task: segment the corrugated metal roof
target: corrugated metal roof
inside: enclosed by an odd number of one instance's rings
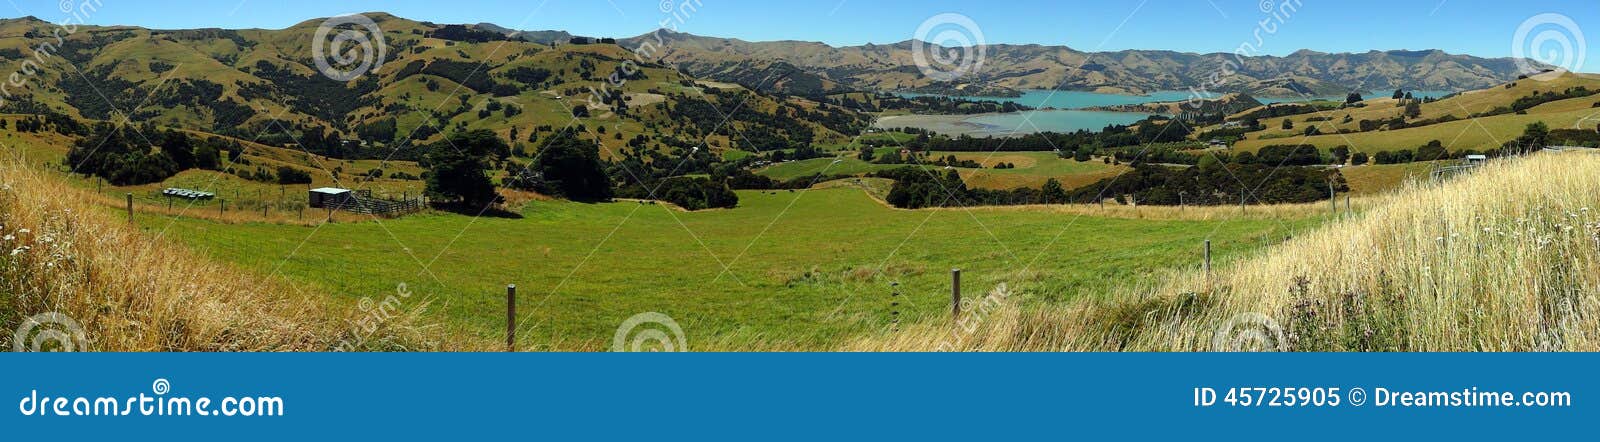
[[[347,189],[338,188],[326,187],[319,188],[313,189],[309,192],[329,194],[339,194],[351,192]]]

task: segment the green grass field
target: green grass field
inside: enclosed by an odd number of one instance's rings
[[[1105,164],[1098,159],[1085,162],[1059,158],[1054,152],[930,152],[930,158],[942,158],[952,154],[959,160],[979,161],[985,168],[956,168],[969,186],[997,189],[1009,189],[1019,187],[1041,187],[1049,178],[1055,178],[1069,189],[1087,185],[1130,169],[1126,167]],[[781,163],[761,169],[756,173],[780,180],[786,180],[821,173],[830,175],[839,174],[850,175],[863,174],[907,166],[899,164],[874,164],[848,156],[840,158],[819,158]],[[994,169],[993,166],[1002,162],[1016,165],[1011,169]],[[881,148],[880,155],[894,148]]]
[[[778,180],[786,180],[815,174],[840,175],[849,175],[869,173],[907,166],[899,164],[877,164],[866,162],[852,156],[836,158],[832,157],[817,158],[779,163],[760,169],[756,173]]]
[[[367,295],[380,300],[402,283],[433,301],[428,318],[473,342],[495,342],[504,335],[504,284],[518,284],[526,349],[605,349],[619,324],[636,313],[656,311],[675,317],[698,348],[760,348],[827,349],[847,338],[886,329],[891,314],[889,282],[901,282],[903,319],[940,317],[947,312],[949,268],[964,268],[965,291],[980,294],[1002,281],[1025,289],[1024,303],[1053,302],[1091,294],[1177,266],[1198,265],[1201,238],[1211,237],[1220,257],[1235,256],[1314,223],[1310,220],[1150,221],[996,209],[913,211],[889,209],[857,189],[845,187],[804,192],[741,192],[739,208],[688,213],[657,205],[626,202],[599,204],[532,202],[523,212],[525,219],[477,218],[452,214],[425,214],[378,222],[340,223],[311,227],[256,223],[230,224],[141,214],[140,224],[220,260],[332,294],[352,303]],[[1037,256],[1031,277],[1018,272]]]
[[[1350,166],[1342,168],[1341,172],[1348,182],[1352,192],[1359,194],[1372,194],[1399,188],[1409,179],[1427,179],[1438,163],[1445,163],[1456,164],[1452,161],[1447,162],[1419,162],[1396,164]]]

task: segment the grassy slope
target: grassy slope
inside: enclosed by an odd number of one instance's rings
[[[1224,335],[1224,341],[1254,333],[1274,339],[1280,349],[1303,351],[1521,351],[1544,350],[1595,351],[1600,345],[1600,305],[1595,302],[1600,285],[1600,191],[1600,155],[1583,153],[1539,154],[1529,158],[1500,161],[1481,171],[1442,183],[1419,182],[1380,200],[1359,215],[1318,229],[1220,268],[1211,283],[1197,268],[1179,272],[1142,287],[1121,288],[1107,298],[1058,309],[996,308],[983,319],[977,331],[952,343],[948,321],[932,321],[896,335],[879,334],[845,346],[857,350],[923,350],[944,348],[985,350],[1209,350],[1228,323],[1247,325]],[[1284,334],[1247,326],[1250,317],[1270,319]],[[1018,288],[1024,298],[1049,289]]]
[[[97,192],[106,197],[119,198],[131,192],[138,203],[165,207],[169,201],[159,192],[168,187],[174,187],[211,192],[227,202],[227,210],[247,209],[258,213],[262,206],[268,206],[270,219],[298,219],[306,198],[304,192],[311,187],[328,186],[372,190],[375,195],[396,198],[419,195],[425,185],[421,180],[387,179],[389,173],[403,172],[418,176],[423,172],[413,161],[348,160],[329,159],[290,149],[275,148],[238,139],[245,147],[244,162],[234,165],[242,171],[263,168],[275,174],[278,166],[290,166],[308,173],[314,181],[309,185],[284,185],[248,180],[230,173],[195,169],[186,170],[162,182],[133,186],[101,186],[96,181],[75,176],[63,178],[65,182],[85,190]],[[49,132],[21,133],[10,130],[0,130],[0,144],[10,149],[4,155],[16,159],[25,159],[28,164],[45,168],[58,169],[74,139]],[[217,200],[192,201],[174,201],[174,208],[186,207],[196,214],[216,213],[221,203]],[[373,168],[383,169],[385,177],[369,181],[357,176]],[[16,117],[2,117],[10,125],[16,123]],[[326,171],[343,170],[337,178]],[[193,133],[204,136],[216,136],[211,134]]]
[[[1010,189],[1018,187],[1039,187],[1050,178],[1058,179],[1068,189],[1084,186],[1128,170],[1126,166],[1111,166],[1097,160],[1085,162],[1063,159],[1050,152],[1000,152],[992,154],[979,152],[931,152],[930,157],[939,158],[954,154],[959,160],[977,160],[984,165],[984,169],[956,168],[969,186],[997,189]],[[756,173],[781,180],[785,180],[821,173],[830,175],[839,174],[851,175],[868,173],[907,166],[898,164],[877,164],[865,162],[851,156],[838,159],[832,158],[818,158],[780,163],[761,169]],[[1016,164],[1016,169],[993,169],[994,165],[1002,162]]]
[[[1248,135],[1249,139],[1240,142],[1233,148],[1253,152],[1266,145],[1281,144],[1313,144],[1324,149],[1346,144],[1354,151],[1373,153],[1384,150],[1413,149],[1436,139],[1452,150],[1485,150],[1499,147],[1501,143],[1519,136],[1527,124],[1542,120],[1552,128],[1571,128],[1577,123],[1600,112],[1592,107],[1600,98],[1593,96],[1551,102],[1530,109],[1527,115],[1507,114],[1468,120],[1469,115],[1508,105],[1514,100],[1538,92],[1559,92],[1575,86],[1583,86],[1593,90],[1600,89],[1600,77],[1582,74],[1544,74],[1545,81],[1534,79],[1519,80],[1512,88],[1497,87],[1463,93],[1457,96],[1422,105],[1421,119],[1431,119],[1449,114],[1463,119],[1452,122],[1391,131],[1374,131],[1331,135],[1333,129],[1358,130],[1360,120],[1383,120],[1400,115],[1404,110],[1390,97],[1368,99],[1365,107],[1334,110],[1261,120],[1268,129]],[[1302,135],[1307,125],[1317,125],[1326,135],[1307,137]],[[1306,122],[1308,117],[1330,117],[1330,122]],[[1281,128],[1282,120],[1293,121],[1294,127],[1288,131]],[[1350,123],[1341,123],[1347,114],[1353,119]]]
[[[355,335],[350,321],[359,318],[348,309],[327,306],[325,297],[295,291],[277,281],[204,259],[187,249],[136,231],[121,215],[107,208],[114,201],[89,194],[60,180],[56,175],[8,160],[0,164],[0,250],[0,294],[0,328],[15,330],[27,317],[48,312],[64,314],[83,326],[87,342],[77,350],[110,351],[328,351]],[[420,350],[434,347],[416,333],[408,318],[396,317],[354,349]],[[12,333],[0,335],[0,347],[11,347]]]
[[[1380,192],[1402,188],[1407,181],[1413,179],[1429,179],[1431,171],[1436,167],[1437,162],[1412,162],[1414,163],[1374,165],[1370,164],[1359,166],[1348,166],[1340,169],[1350,186],[1352,191],[1357,194],[1375,194]]]
[[[852,187],[804,192],[741,192],[740,208],[684,214],[658,205],[619,203],[591,205],[565,202],[533,202],[524,212],[526,219],[471,218],[454,215],[422,215],[393,220],[305,227],[261,224],[224,225],[202,220],[142,216],[140,223],[150,229],[171,227],[166,236],[193,246],[210,256],[264,273],[277,269],[293,283],[348,298],[383,293],[401,282],[440,300],[438,319],[454,331],[491,343],[503,333],[503,284],[517,283],[523,295],[519,309],[532,329],[523,331],[529,349],[593,350],[606,348],[616,326],[633,314],[649,311],[665,312],[684,324],[696,349],[827,349],[849,337],[883,328],[889,316],[888,282],[902,282],[905,317],[937,316],[946,309],[948,268],[963,267],[969,289],[987,287],[1001,281],[1027,279],[1052,288],[1054,294],[1032,300],[1052,303],[1148,276],[1156,270],[1197,260],[1198,237],[1210,235],[1224,257],[1252,248],[1310,221],[1239,220],[1165,221],[1070,216],[1046,210],[905,211],[887,208]],[[1032,277],[1016,274],[1065,226],[1065,233],[1033,267]],[[722,275],[720,262],[731,264],[731,275]]]

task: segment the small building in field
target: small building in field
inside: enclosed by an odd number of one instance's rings
[[[1484,163],[1487,159],[1487,155],[1477,154],[1471,154],[1465,156],[1465,163],[1471,165],[1475,165]]]
[[[348,189],[325,187],[312,189],[308,193],[308,206],[313,208],[338,207],[350,202],[353,198],[353,193]]]

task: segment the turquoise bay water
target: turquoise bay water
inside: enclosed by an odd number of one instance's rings
[[[977,101],[1012,102],[1036,108],[1052,107],[1058,109],[1081,109],[1090,107],[1179,101],[1188,100],[1193,96],[1190,91],[1158,91],[1145,95],[1124,95],[1077,91],[1025,90],[1020,97],[958,96],[951,97]],[[1329,96],[1268,97],[1253,96],[1263,103],[1278,103],[1320,100],[1345,100],[1345,95]],[[1455,92],[1439,90],[1410,90],[1415,98],[1439,98]],[[1393,91],[1372,91],[1363,93],[1363,98],[1391,97]],[[929,96],[939,96],[935,94],[898,93],[897,95],[906,97]],[[1202,98],[1214,98],[1221,95],[1213,93],[1204,93]]]
[[[976,136],[1003,136],[1041,132],[1071,132],[1081,130],[1099,130],[1109,125],[1124,125],[1131,124],[1155,114],[1126,112],[1108,112],[1083,110],[1092,107],[1189,100],[1193,95],[1188,91],[1159,91],[1144,95],[1124,95],[1077,91],[1027,90],[1019,97],[960,96],[953,97],[977,101],[1012,102],[1040,109],[1035,111],[999,114],[919,116],[894,117],[879,123],[878,127],[917,127],[951,135],[966,134]],[[1291,103],[1318,100],[1343,100],[1345,95],[1333,96],[1279,97],[1254,97],[1264,103]],[[1411,92],[1417,98],[1439,98],[1454,92],[1448,91],[1416,90]],[[1364,98],[1390,97],[1391,90],[1363,93]],[[939,96],[935,94],[897,93],[903,97]],[[1219,94],[1207,94],[1204,98],[1215,98]]]
[[[1019,97],[953,96],[957,98],[978,101],[1012,102],[1036,108],[1052,107],[1058,109],[1081,109],[1090,107],[1186,100],[1192,95],[1186,91],[1159,91],[1144,96],[1111,94],[1082,91],[1027,90]],[[934,94],[900,93],[896,95],[907,97],[928,96],[939,96]],[[1214,93],[1207,97],[1215,97]]]

